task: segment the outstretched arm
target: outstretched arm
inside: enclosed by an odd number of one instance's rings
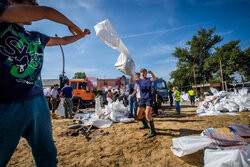
[[[63,45],[66,45],[74,42],[84,37],[89,34],[90,34],[90,31],[87,29],[85,29],[82,35],[69,36],[63,37],[50,37],[50,39],[48,43],[47,42],[47,46]]]
[[[59,23],[66,25],[70,31],[73,35],[78,35],[82,34],[82,33],[81,29],[74,24],[66,17],[62,14],[56,10],[52,8],[44,6],[39,6],[21,5],[11,5],[6,9],[0,17],[0,22],[17,23],[24,23],[36,21],[44,19],[46,19]]]
[[[152,82],[156,80],[156,78],[154,74],[152,73],[154,72],[148,71],[149,75],[150,73],[152,77],[151,80]]]

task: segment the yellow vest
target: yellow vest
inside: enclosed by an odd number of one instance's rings
[[[193,90],[189,90],[188,92],[190,96],[194,96],[194,91]]]
[[[180,94],[178,90],[175,90],[174,93],[175,99],[176,101],[180,101]]]

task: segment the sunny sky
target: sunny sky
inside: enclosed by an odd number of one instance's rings
[[[66,63],[66,75],[71,79],[75,72],[86,72],[87,76],[101,78],[115,78],[123,75],[121,72],[117,71],[114,65],[120,53],[105,45],[95,34],[94,25],[108,18],[117,31],[123,42],[126,46],[135,62],[137,72],[142,66],[151,70],[159,77],[169,80],[171,71],[175,70],[177,60],[170,54],[174,52],[174,47],[183,47],[186,41],[190,40],[195,33],[202,27],[207,28],[217,27],[216,33],[220,34],[224,39],[219,45],[224,44],[232,40],[241,40],[240,46],[244,49],[250,46],[250,0],[38,0],[40,5],[53,7],[64,14],[82,29],[87,28],[91,30],[92,34],[82,39],[75,43],[63,47],[65,53]],[[54,47],[47,47],[45,50],[45,57],[42,75],[43,79],[56,79],[62,71],[62,58],[59,46]],[[57,34],[60,36],[71,35],[67,27],[47,20],[36,22],[31,25],[25,29],[39,31],[50,36]]]

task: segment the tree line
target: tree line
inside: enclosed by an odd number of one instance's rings
[[[175,85],[179,87],[186,87],[194,85],[194,69],[197,84],[219,82],[221,82],[221,74],[220,61],[222,69],[224,81],[230,83],[235,80],[235,75],[241,75],[241,82],[246,82],[250,80],[250,46],[244,50],[239,47],[240,40],[234,40],[220,46],[219,47],[219,43],[224,39],[219,35],[215,33],[216,27],[209,29],[200,28],[197,33],[197,34],[193,36],[191,40],[186,42],[185,47],[181,48],[176,46],[174,53],[171,54],[178,59],[176,71],[172,71],[170,75],[173,82],[168,85]]]

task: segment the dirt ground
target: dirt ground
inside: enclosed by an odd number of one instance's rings
[[[227,115],[219,116],[205,116],[201,117],[196,115],[196,108],[190,107],[188,103],[181,103],[181,116],[175,115],[175,108],[164,105],[163,109],[167,115],[154,117],[155,125],[158,134],[156,137],[149,139],[147,137],[149,130],[137,130],[141,123],[137,121],[136,122],[127,124],[123,123],[115,123],[109,128],[101,130],[100,129],[96,129],[91,133],[89,142],[81,133],[80,135],[75,137],[66,135],[68,125],[72,125],[72,120],[62,119],[64,118],[53,120],[53,130],[55,143],[58,150],[58,166],[66,167],[85,166],[128,166],[132,167],[137,166],[148,166],[152,167],[156,166],[179,167],[203,166],[203,150],[196,153],[179,158],[173,154],[170,148],[172,145],[172,138],[193,135],[199,135],[204,130],[211,127],[216,128],[225,127],[229,125],[229,122],[242,123],[249,126],[250,124],[250,112],[241,112],[239,116],[231,116]],[[24,139],[21,140],[17,148],[8,165],[9,167],[13,166],[28,167],[34,165],[32,154],[28,145]]]

